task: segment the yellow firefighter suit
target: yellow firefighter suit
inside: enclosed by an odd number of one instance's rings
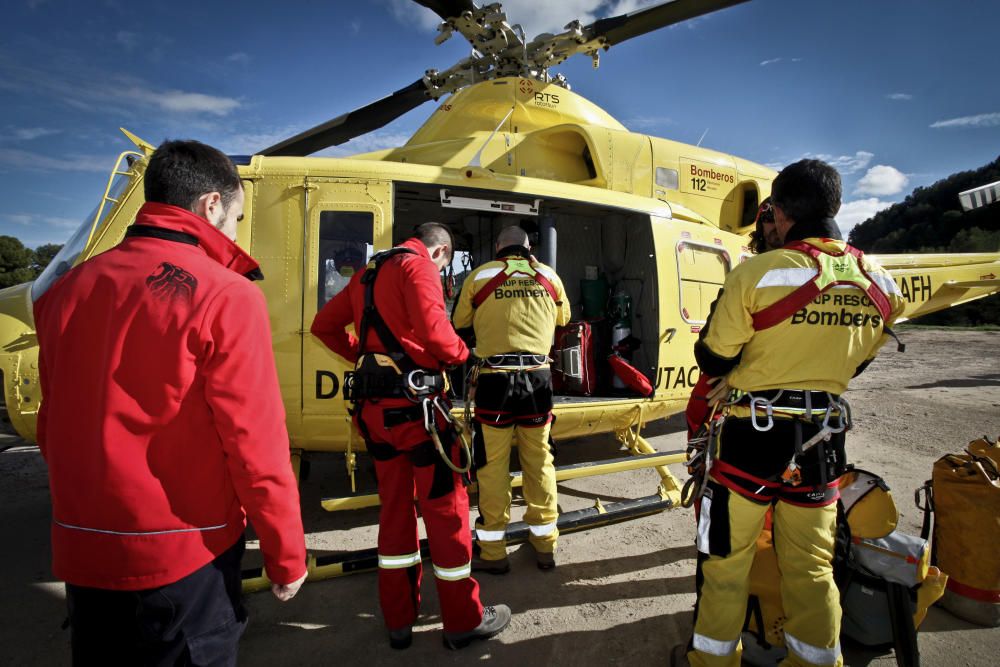
[[[719,433],[706,491],[699,503],[697,601],[693,639],[688,656],[692,665],[740,665],[740,635],[745,617],[752,560],[767,509],[773,506],[775,545],[782,577],[781,590],[786,617],[784,629],[788,655],[783,665],[842,665],[839,642],[840,606],[832,569],[836,518],[837,480],[846,465],[843,432],[828,434],[830,438],[803,452],[803,446],[829,423],[843,423],[847,413],[839,398],[850,380],[872,360],[888,336],[886,330],[903,310],[903,298],[888,272],[841,241],[812,237],[793,243],[796,228],[792,226],[785,248],[764,253],[736,267],[729,275],[696,345],[696,355],[703,374],[726,377],[736,396]],[[764,322],[764,313],[785,312]],[[812,289],[809,302],[802,299]]]
[[[556,325],[565,325],[570,320],[570,308],[560,279],[550,267],[529,260],[527,248],[512,246],[500,250],[497,260],[480,265],[466,279],[452,320],[458,329],[473,327],[476,338],[475,354],[484,362],[475,389],[476,459],[480,516],[476,523],[477,540],[483,561],[505,559],[505,531],[511,515],[510,452],[516,438],[523,477],[523,491],[527,507],[524,518],[530,529],[530,541],[538,553],[554,553],[557,537],[557,493],[553,458],[548,442],[552,416],[551,372],[547,360]]]

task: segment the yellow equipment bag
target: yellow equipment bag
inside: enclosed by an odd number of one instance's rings
[[[934,464],[928,508],[934,513],[934,537],[935,563],[950,576],[941,604],[953,614],[976,624],[991,627],[1000,626],[1000,535],[1000,445],[984,437],[969,444],[964,453],[945,455]],[[925,532],[929,530],[928,514],[925,518]]]
[[[916,642],[916,629],[924,619],[928,607],[942,595],[948,577],[930,563],[927,540],[895,531],[899,515],[888,486],[879,476],[850,466],[840,480],[841,496],[834,570],[841,592],[843,615],[842,634],[870,646],[895,647],[898,664],[916,665],[920,662]],[[749,638],[744,638],[745,647],[757,652],[784,646],[783,628],[785,620],[780,591],[780,574],[774,549],[769,511],[757,548],[751,572],[750,597],[744,630],[756,640],[757,647],[746,646]]]

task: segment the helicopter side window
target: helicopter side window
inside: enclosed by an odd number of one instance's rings
[[[373,254],[373,231],[374,217],[370,212],[322,211],[320,215],[319,246],[317,273],[318,279],[318,308],[322,308],[330,299],[346,287],[354,273],[361,270]]]

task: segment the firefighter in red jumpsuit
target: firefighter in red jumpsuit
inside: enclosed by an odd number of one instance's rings
[[[354,420],[375,463],[381,505],[378,544],[380,601],[392,648],[408,648],[419,609],[422,567],[413,497],[415,490],[427,532],[443,620],[445,647],[456,649],[500,633],[510,622],[510,610],[505,604],[484,608],[480,601],[478,583],[471,575],[471,539],[468,496],[460,475],[447,465],[433,444],[426,422],[427,414],[446,446],[455,443],[455,435],[448,427],[444,394],[444,370],[465,361],[469,352],[452,327],[445,311],[439,271],[451,263],[453,240],[447,226],[431,222],[418,227],[414,237],[392,249],[376,254],[365,270],[359,274],[317,314],[310,330],[330,349],[356,365],[349,389],[356,406]],[[344,330],[352,324],[358,333],[357,339]]]

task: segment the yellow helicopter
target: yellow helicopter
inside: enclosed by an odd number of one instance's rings
[[[235,158],[247,197],[237,242],[259,261],[267,279],[259,283],[267,299],[294,466],[309,452],[343,452],[354,493],[322,501],[329,511],[377,505],[375,491],[357,492],[354,476],[365,444],[352,426],[341,390],[348,366],[308,333],[315,314],[374,253],[406,239],[417,225],[430,219],[449,225],[456,239],[455,292],[470,268],[491,259],[497,231],[517,223],[531,233],[538,258],[559,271],[576,317],[627,333],[635,343],[630,362],[655,386],[652,398],[632,396],[607,379],[588,392],[567,389],[555,398],[555,441],[612,432],[631,456],[558,469],[557,480],[649,467],[661,478],[653,495],[562,515],[561,533],[645,515],[680,505],[681,486],[666,466],[684,461],[684,452],[659,453],[640,435],[644,424],[682,411],[699,374],[692,346],[729,269],[749,257],[748,238],[759,202],[770,193],[774,170],[732,155],[634,132],[576,93],[550,69],[576,53],[591,57],[596,65],[601,51],[633,38],[746,0],[676,0],[585,25],[574,21],[559,35],[543,34],[530,41],[507,20],[500,3],[477,7],[469,0],[417,0],[442,18],[438,43],[457,33],[472,44],[473,54],[445,71],[431,70],[402,90],[245,158]],[[119,243],[143,201],[142,177],[153,146],[123,129],[136,148],[120,154],[98,205],[36,281],[0,291],[0,365],[9,420],[22,437],[33,440],[40,393],[31,304],[64,272]],[[877,259],[892,272],[908,305],[903,318],[912,318],[1000,291],[1000,254],[882,256]],[[425,124],[401,147],[342,158],[305,157],[381,127],[424,102],[443,99]],[[371,554],[310,558],[311,580],[372,567]],[[581,375],[580,347],[556,350],[556,364],[568,379]],[[512,523],[508,541],[527,531]],[[606,343],[596,354],[599,363],[612,351]],[[258,577],[248,589],[264,586]]]

